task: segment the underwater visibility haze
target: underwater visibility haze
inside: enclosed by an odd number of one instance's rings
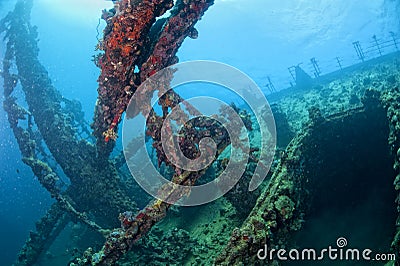
[[[0,265],[349,265],[400,265],[400,0],[318,0],[312,1],[266,0],[0,0],[0,88],[2,107],[0,111]]]

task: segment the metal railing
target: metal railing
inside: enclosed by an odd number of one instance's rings
[[[337,56],[328,60],[318,60],[314,57],[311,58],[307,64],[300,63],[296,66],[304,65],[302,67],[311,77],[315,78],[349,67],[358,63],[363,62],[389,54],[400,50],[400,36],[393,32],[389,32],[389,35],[384,38],[381,38],[376,35],[372,35],[370,43],[362,43],[359,41],[354,41],[352,44],[355,53],[351,56],[345,57],[347,58]],[[285,88],[296,86],[295,65],[294,65],[287,68],[291,78],[282,83],[286,86]],[[271,76],[266,76],[267,81],[264,87],[266,93],[275,93],[277,90],[271,80]]]

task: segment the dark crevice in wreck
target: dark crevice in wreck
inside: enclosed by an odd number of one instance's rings
[[[218,265],[234,265],[239,263],[277,265],[281,263],[275,256],[273,260],[263,261],[257,257],[257,252],[267,246],[271,249],[290,248],[298,247],[303,248],[335,246],[338,237],[347,237],[350,248],[353,242],[356,247],[369,248],[377,252],[384,252],[399,255],[400,239],[399,220],[399,202],[400,178],[399,170],[400,152],[399,137],[400,125],[398,119],[400,94],[398,88],[381,92],[374,90],[367,90],[363,99],[363,107],[353,109],[324,118],[318,108],[309,108],[310,119],[307,126],[291,141],[281,159],[269,183],[258,199],[251,213],[240,228],[235,229],[228,244],[216,260]],[[324,209],[330,211],[330,217],[324,217]],[[370,231],[372,235],[362,236]],[[343,218],[345,224],[339,226]],[[355,238],[365,242],[357,242]],[[328,223],[321,218],[328,219]],[[337,226],[336,230],[331,225]]]
[[[304,153],[304,170],[307,174],[306,188],[309,193],[310,201],[309,209],[304,218],[304,226],[292,239],[292,246],[302,248],[312,247],[318,250],[331,246],[336,247],[336,241],[340,236],[347,239],[349,248],[371,249],[377,252],[388,252],[395,232],[395,226],[381,226],[384,225],[395,225],[397,215],[395,202],[396,198],[396,192],[393,185],[393,181],[396,175],[393,169],[392,157],[388,143],[389,133],[389,124],[386,118],[385,108],[380,108],[359,112],[349,116],[333,120],[318,127],[310,136],[311,143],[304,142],[306,148]]]

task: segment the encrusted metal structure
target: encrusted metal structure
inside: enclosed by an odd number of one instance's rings
[[[136,213],[135,222],[131,227],[128,222],[131,218],[124,217],[136,209],[134,198],[127,184],[119,177],[117,165],[110,154],[114,147],[120,118],[137,87],[145,80],[159,70],[177,62],[176,52],[186,37],[196,38],[198,33],[194,26],[208,8],[214,2],[210,0],[190,0],[178,1],[174,4],[172,0],[145,0],[141,1],[125,0],[117,1],[113,9],[103,11],[102,17],[107,23],[103,37],[97,48],[103,52],[95,57],[96,63],[101,69],[95,115],[92,127],[96,141],[95,145],[81,137],[74,125],[81,123],[61,106],[68,101],[53,87],[45,69],[38,60],[37,33],[36,27],[29,25],[32,0],[20,0],[13,11],[9,13],[1,22],[0,33],[4,32],[7,43],[6,55],[3,61],[3,71],[5,98],[4,107],[8,114],[9,121],[22,153],[23,160],[33,171],[41,183],[57,201],[46,216],[38,223],[37,232],[32,233],[21,252],[16,265],[31,265],[71,219],[81,221],[105,236],[109,234],[105,245],[104,254],[100,259],[93,258],[78,260],[80,264],[93,263],[105,264],[114,262],[131,247],[131,241],[140,238],[153,224],[164,216],[169,205],[157,201],[152,203],[140,213]],[[48,165],[42,154],[44,150],[55,160],[72,183],[66,188],[61,187],[59,174]],[[116,226],[115,219],[121,212],[122,230],[127,232],[125,240],[120,239],[112,244],[116,232],[105,229]],[[168,93],[169,98],[159,101],[165,111],[174,106],[182,100],[175,93]],[[180,183],[194,182],[202,173],[182,173],[175,178]],[[28,108],[24,109],[13,94],[19,84],[23,90]],[[160,123],[163,118],[152,112],[152,123],[147,124],[149,128],[160,131]],[[169,10],[171,15],[167,18],[156,19]],[[161,161],[165,161],[165,157],[159,149],[158,155]],[[227,145],[223,140],[219,148],[223,150]],[[28,120],[28,125],[22,125],[22,120]],[[159,136],[153,135],[155,142]]]

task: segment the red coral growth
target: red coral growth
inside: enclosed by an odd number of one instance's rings
[[[162,31],[158,41],[154,47],[153,53],[142,66],[140,76],[142,81],[143,81],[165,67],[177,62],[175,55],[177,51],[187,36],[193,36],[193,31],[197,32],[194,28],[195,23],[201,18],[204,13],[212,3],[212,1],[204,0],[188,0],[183,2],[186,4],[180,9],[174,11],[176,12],[173,17],[171,17],[165,25]]]
[[[107,26],[104,32],[105,36],[100,47],[104,50],[104,54],[99,63],[101,67],[101,73],[98,79],[99,85],[98,91],[99,95],[95,112],[95,117],[92,126],[97,141],[98,151],[103,153],[106,158],[111,151],[114,145],[106,145],[106,140],[110,140],[116,136],[116,126],[119,122],[120,112],[125,110],[131,96],[137,85],[134,69],[139,63],[139,58],[141,54],[141,49],[148,41],[147,36],[151,27],[159,16],[160,16],[173,6],[173,0],[150,0],[136,1],[131,4],[132,1],[126,0],[120,0],[116,7],[117,11],[115,15],[111,16],[112,12],[108,12],[103,16],[106,20]],[[130,86],[130,90],[126,90],[126,86]],[[116,121],[116,125],[112,124]]]
[[[127,0],[118,1],[117,12],[113,17],[108,11],[104,18],[108,21],[102,46],[105,53],[99,62],[101,69],[101,74],[98,80],[99,84],[99,94],[94,122],[92,126],[97,139],[98,151],[107,156],[111,152],[113,144],[107,145],[108,140],[117,138],[116,131],[120,116],[120,110],[125,111],[130,99],[140,82],[153,75],[158,71],[172,64],[177,62],[176,53],[186,36],[194,37],[197,32],[194,28],[194,24],[199,20],[207,8],[211,5],[213,1],[203,0],[183,0],[174,11],[162,30],[159,39],[155,42],[153,50],[147,58],[143,58],[146,52],[142,51],[144,46],[149,44],[148,35],[151,27],[159,16],[172,7],[173,0],[149,0],[137,1],[133,4]],[[135,66],[139,66],[140,70],[139,74],[134,73]],[[172,104],[165,100],[167,106]],[[129,90],[124,89],[129,85]],[[137,79],[138,74],[141,81]],[[113,125],[116,120],[117,124]]]

